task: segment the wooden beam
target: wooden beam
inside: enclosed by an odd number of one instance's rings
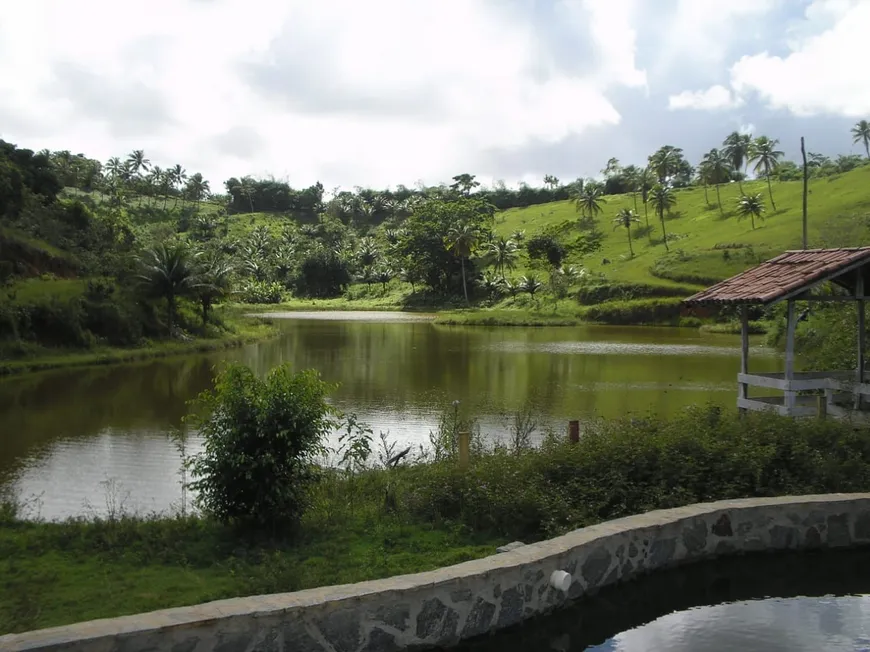
[[[856,297],[859,297],[857,307],[857,346],[858,350],[857,371],[857,381],[860,386],[864,381],[865,355],[865,312],[864,291],[864,279],[863,268],[856,271],[857,276],[856,283]],[[862,397],[860,393],[856,392],[855,397],[855,409],[861,409]]]
[[[794,300],[789,300],[787,304],[787,329],[786,340],[785,363],[785,379],[789,381],[794,380],[794,373],[795,351],[794,353],[796,323],[795,306]],[[785,390],[785,407],[787,414],[796,406],[796,392],[793,390]]]
[[[740,306],[741,326],[741,369],[740,373],[744,375],[748,374],[749,344],[749,329],[748,306],[744,304]],[[742,381],[738,386],[738,398],[744,399],[748,399],[748,384]],[[746,412],[742,408],[741,412]]]
[[[870,297],[865,296],[862,294],[861,296],[841,295],[814,296],[810,295],[799,295],[794,297],[794,300],[810,302],[857,302],[870,300]]]
[[[804,137],[801,135],[801,150],[803,166],[803,183],[802,206],[802,247],[805,251],[808,247],[808,228],[807,224],[808,202],[808,169]]]

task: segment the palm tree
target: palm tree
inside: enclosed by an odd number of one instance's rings
[[[773,210],[777,210],[772,193],[771,176],[773,172],[779,164],[778,160],[785,155],[783,152],[775,149],[779,142],[777,139],[770,139],[765,136],[761,136],[753,140],[749,155],[749,163],[755,162],[754,169],[757,176],[760,173],[766,177],[770,197]]]
[[[151,161],[145,157],[143,150],[134,150],[127,158],[126,164],[132,176],[137,180],[142,181],[142,172],[148,172]],[[140,191],[139,196],[138,205],[141,205],[142,194]]]
[[[603,188],[598,183],[587,183],[583,189],[575,198],[575,202],[582,215],[588,215],[589,218],[593,218],[603,210],[600,204],[607,203],[603,196]]]
[[[454,255],[460,258],[462,275],[463,289],[466,302],[469,303],[467,289],[465,265],[465,260],[471,256],[478,241],[480,236],[479,232],[475,226],[469,223],[465,223],[460,225],[452,227],[448,233],[447,240],[447,249],[453,251]]]
[[[650,191],[650,201],[658,214],[661,222],[664,243],[667,251],[669,251],[665,226],[665,212],[670,210],[676,203],[676,198],[672,190],[668,187],[661,184],[656,184]]]
[[[152,295],[167,299],[167,322],[170,336],[173,330],[177,298],[192,293],[201,283],[190,252],[186,245],[177,243],[167,245],[160,244],[144,252],[139,258],[140,270],[136,277]]]
[[[516,244],[513,240],[501,237],[496,241],[489,243],[487,247],[488,251],[492,256],[496,271],[501,273],[502,280],[506,280],[505,270],[513,271],[518,254],[518,248]]]
[[[210,192],[210,186],[208,181],[204,179],[201,173],[197,172],[188,180],[187,188],[192,198],[196,203],[197,212],[199,209],[200,203]]]
[[[388,283],[393,279],[395,275],[392,269],[385,265],[380,265],[375,271],[374,277],[376,281],[382,284],[384,295],[386,292]]]
[[[638,223],[639,220],[631,209],[623,209],[618,210],[617,216],[614,219],[614,230],[620,227],[625,228],[628,235],[628,241],[630,252],[630,256],[634,257],[631,233],[631,227],[633,223]]]
[[[666,185],[668,181],[678,170],[678,166],[682,157],[683,149],[669,145],[665,145],[658,150],[648,158],[648,166],[654,173],[660,185]]]
[[[651,242],[651,230],[648,217],[648,207],[649,193],[655,182],[654,174],[650,168],[646,167],[639,170],[637,178],[637,182],[638,188],[641,194],[641,199],[644,206],[645,220],[648,236]]]
[[[223,297],[230,292],[234,268],[231,263],[215,253],[201,255],[196,261],[198,280],[195,289],[196,294],[200,301],[203,326],[207,324],[210,310],[214,301]]]
[[[519,289],[528,293],[532,297],[534,298],[535,294],[543,285],[534,275],[530,274],[521,277],[518,283]]]
[[[853,144],[863,143],[868,159],[870,159],[870,123],[866,120],[861,120],[852,128],[851,132],[853,136]]]
[[[723,142],[723,153],[734,171],[739,173],[744,171],[745,164],[747,164],[752,144],[752,139],[750,134],[742,134],[736,131],[730,134]],[[741,193],[743,193],[742,183],[742,179],[738,178],[738,183]]]
[[[637,195],[639,188],[638,184],[639,182],[640,170],[634,165],[628,165],[622,169],[622,176],[632,196],[634,204],[634,210],[636,214],[638,210],[637,199]]]
[[[522,242],[525,238],[525,230],[516,230],[510,235],[511,239],[518,243]]]
[[[253,197],[255,190],[254,182],[252,178],[247,176],[242,178],[238,184],[231,189],[232,191],[236,191],[248,199],[250,206],[250,212],[254,213]]]
[[[764,219],[763,214],[765,210],[761,193],[757,193],[749,196],[745,195],[738,199],[737,205],[738,215],[738,220],[747,216],[751,218],[752,229],[755,230],[755,218]]]
[[[716,187],[717,201],[720,211],[720,215],[724,216],[720,193],[720,185],[728,178],[730,167],[728,162],[719,149],[713,148],[703,158],[700,167],[701,173],[705,178],[706,183],[712,184]]]
[[[184,199],[183,190],[188,178],[185,169],[179,164],[177,164],[169,170],[172,185],[176,187],[181,194],[182,198],[182,209],[184,205]],[[176,196],[173,208],[173,210],[177,207],[178,201],[178,197]]]
[[[480,281],[480,285],[487,295],[491,298],[498,294],[499,290],[506,281],[506,279],[497,276],[488,271],[483,273],[482,277]]]

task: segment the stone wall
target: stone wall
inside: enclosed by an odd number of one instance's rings
[[[655,569],[735,552],[870,545],[870,494],[832,494],[828,495],[723,501],[658,511],[607,522],[501,554],[429,572],[343,586],[333,586],[290,593],[234,599],[0,637],[0,650],[28,650],[102,652],[208,652],[343,652],[392,651],[449,645],[467,638],[513,625],[606,585]],[[555,569],[570,573],[573,579],[567,594],[551,587],[548,580]]]

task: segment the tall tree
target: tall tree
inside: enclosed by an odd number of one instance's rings
[[[853,138],[853,144],[863,143],[868,160],[870,157],[870,123],[866,120],[861,120],[855,124],[851,131]]]
[[[669,211],[676,203],[676,198],[672,190],[667,186],[661,184],[657,184],[650,190],[650,201],[659,216],[662,228],[664,245],[667,251],[669,250],[665,225],[665,213]]]
[[[213,302],[229,294],[231,288],[234,269],[232,264],[216,253],[210,252],[198,256],[195,261],[196,267],[197,281],[193,290],[200,302],[203,325],[207,324]]]
[[[630,256],[634,257],[631,233],[631,228],[633,223],[638,223],[639,221],[632,210],[623,208],[618,211],[617,215],[614,219],[614,229],[622,227],[626,229],[628,240]]]
[[[246,176],[241,179],[237,185],[234,185],[231,191],[236,191],[244,197],[248,199],[250,207],[250,212],[254,214],[254,207],[253,198],[255,191],[254,181],[250,176]]]
[[[606,203],[603,193],[603,189],[601,185],[597,183],[587,183],[579,194],[575,198],[575,202],[582,215],[591,218],[596,217],[602,210],[601,204]]]
[[[167,322],[168,330],[171,336],[175,320],[177,298],[192,294],[201,283],[189,249],[186,245],[176,243],[167,245],[160,244],[142,254],[139,259],[140,270],[136,277],[152,295],[167,299]]]
[[[470,195],[471,191],[475,188],[480,186],[479,182],[475,180],[475,175],[466,173],[454,176],[452,179],[454,183],[450,185],[450,189],[456,192],[458,192],[466,196]]]
[[[175,186],[182,198],[182,209],[184,205],[184,193],[183,193],[188,177],[185,169],[180,164],[176,164],[170,171],[173,185]],[[177,207],[178,198],[176,195],[174,206],[173,208]]]
[[[548,187],[551,191],[555,189],[559,186],[559,179],[554,175],[546,174],[543,180],[544,185]]]
[[[456,257],[460,258],[463,288],[466,303],[469,303],[465,265],[466,259],[470,258],[480,238],[480,232],[474,224],[468,223],[464,223],[451,228],[447,236],[447,249],[453,252]]]
[[[753,140],[749,155],[749,162],[754,164],[754,170],[756,174],[763,174],[766,178],[772,207],[775,212],[776,208],[772,192],[771,177],[779,163],[779,159],[783,157],[784,153],[776,149],[779,141],[775,139],[770,139],[765,136],[761,136]]]
[[[715,186],[720,215],[724,216],[720,192],[720,185],[728,179],[730,172],[730,164],[718,149],[714,148],[704,155],[701,164],[701,172],[707,182]]]
[[[648,236],[651,242],[651,230],[648,217],[648,210],[649,192],[655,184],[655,175],[649,167],[645,167],[638,170],[637,185],[641,195],[641,199],[644,207],[645,220]]]
[[[738,184],[742,195],[743,192],[741,175],[745,173],[744,169],[748,161],[752,143],[752,138],[750,134],[742,134],[737,131],[733,131],[723,142],[723,153],[725,157],[729,162],[731,167],[738,175]]]
[[[150,168],[150,160],[146,158],[143,150],[133,150],[128,157],[126,163],[129,170],[132,176],[140,185],[143,180],[143,172],[147,172]],[[139,187],[138,205],[141,205],[142,193]]]
[[[655,175],[660,185],[669,185],[671,178],[679,172],[681,164],[683,161],[683,149],[666,144],[649,157],[648,161],[649,167]]]
[[[610,177],[620,175],[622,168],[618,159],[612,156],[607,162],[606,167],[600,172],[606,177]]]
[[[496,272],[501,274],[502,280],[506,280],[505,270],[513,271],[518,255],[518,248],[514,240],[502,237],[497,240],[488,244],[487,249],[492,258],[493,264],[496,268]]]
[[[210,192],[210,185],[208,181],[204,179],[201,173],[198,172],[193,175],[190,178],[187,185],[187,189],[192,199],[195,201],[197,210],[199,210],[200,202],[207,197]]]
[[[634,206],[634,212],[638,213],[637,196],[640,189],[639,184],[640,171],[636,165],[627,165],[622,170],[622,175],[626,185],[633,198]]]
[[[737,202],[738,219],[749,216],[751,220],[752,229],[755,230],[755,218],[763,219],[763,214],[765,209],[761,193],[756,193],[748,196],[744,195],[739,198]]]

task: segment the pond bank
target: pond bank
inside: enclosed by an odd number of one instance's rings
[[[173,356],[214,351],[238,347],[275,336],[277,331],[267,320],[250,318],[240,314],[225,316],[225,322],[232,328],[220,337],[212,338],[194,338],[189,340],[153,341],[146,346],[131,348],[109,347],[100,347],[88,350],[61,350],[45,348],[35,355],[13,360],[0,360],[0,378],[4,377],[49,370],[126,363]]]

